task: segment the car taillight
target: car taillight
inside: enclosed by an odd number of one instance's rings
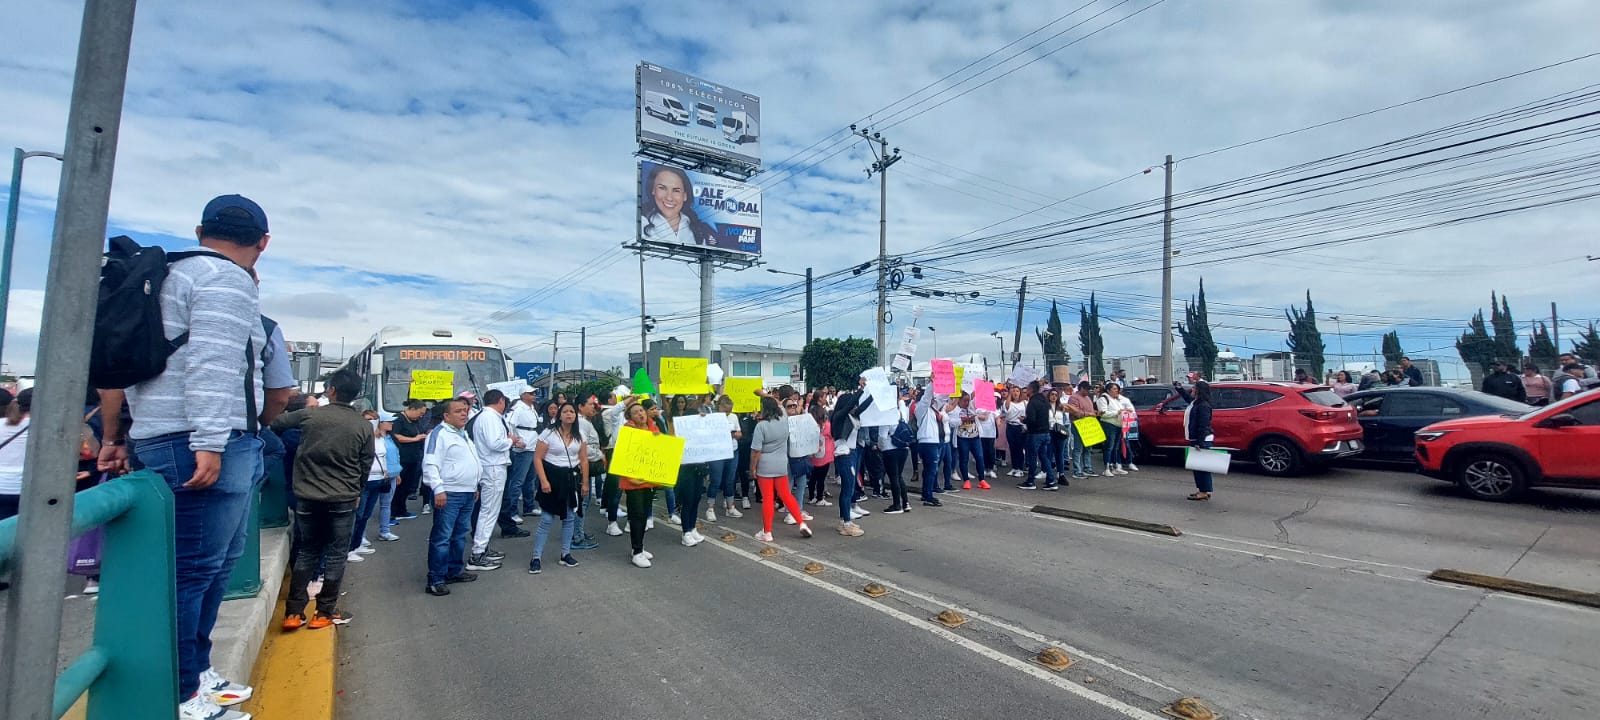
[[[1323,421],[1330,421],[1335,419],[1344,414],[1343,412],[1331,410],[1321,410],[1303,409],[1298,412],[1303,415],[1314,420]]]

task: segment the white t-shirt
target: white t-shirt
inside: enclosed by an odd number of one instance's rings
[[[977,422],[978,430],[978,434],[980,438],[992,439],[997,437],[997,422],[996,413],[979,410]]]
[[[733,433],[741,431],[741,429],[738,417],[733,413],[726,413],[725,415],[729,429],[729,435],[730,447],[732,447],[737,458],[738,445],[738,441],[733,437]]]
[[[386,470],[387,461],[386,454],[385,438],[374,435],[374,442],[375,455],[373,464],[369,470],[368,481],[377,481],[392,476]],[[392,475],[399,475],[397,468]]]
[[[544,462],[558,467],[569,468],[576,468],[580,466],[585,454],[581,433],[575,433],[569,442],[563,443],[561,433],[555,427],[544,431],[539,435],[538,442],[547,446]]]
[[[1026,402],[1015,402],[1007,401],[1002,408],[1002,413],[1006,423],[1016,425],[1022,425],[1026,410]]]
[[[16,426],[0,421],[0,442],[8,442],[0,451],[0,495],[20,495],[22,491],[23,471],[28,437],[24,434],[32,421],[26,419]]]

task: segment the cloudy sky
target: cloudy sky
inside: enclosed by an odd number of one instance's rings
[[[297,339],[356,349],[381,325],[472,326],[496,334],[519,360],[548,360],[552,331],[562,330],[562,365],[577,363],[574,329],[590,327],[589,366],[607,368],[638,348],[639,261],[619,249],[635,235],[634,65],[644,59],[761,95],[765,267],[717,274],[717,342],[801,345],[804,301],[792,279],[763,271],[816,269],[816,335],[872,337],[872,274],[837,273],[876,257],[879,203],[866,145],[846,141],[851,122],[881,128],[906,157],[889,172],[889,254],[903,258],[907,285],[891,294],[895,333],[923,305],[920,356],[996,351],[995,330],[1012,342],[1018,280],[1030,276],[1022,352],[1035,357],[1051,299],[1062,303],[1074,357],[1077,305],[1097,291],[1110,356],[1155,352],[1159,322],[1160,218],[1136,217],[1160,206],[1163,156],[1178,157],[1175,289],[1181,301],[1205,279],[1217,341],[1246,353],[1284,348],[1284,310],[1312,293],[1330,352],[1369,357],[1381,334],[1395,328],[1412,354],[1452,360],[1452,338],[1493,290],[1506,293],[1520,322],[1560,305],[1564,339],[1600,313],[1594,294],[1600,203],[1581,197],[1600,185],[1583,158],[1599,151],[1591,92],[1599,61],[1593,14],[1584,0],[1312,1],[1168,0],[737,3],[288,2],[142,4],[138,11],[110,218],[112,231],[174,247],[190,244],[200,209],[212,195],[238,191],[262,203],[271,218],[273,241],[261,264],[263,307]],[[0,145],[61,149],[82,3],[40,0],[5,4],[0,17],[14,32],[0,49]],[[5,362],[21,372],[33,366],[58,171],[53,160],[33,159],[27,164]],[[656,338],[697,339],[698,280],[690,265],[651,260],[644,271]],[[1285,173],[1262,175],[1433,131],[1437,134]],[[1407,105],[1240,147],[1223,148],[1402,103]],[[1373,175],[1349,167],[1376,159],[1405,172]],[[911,296],[910,287],[965,295],[967,302]],[[1561,62],[1556,66],[1417,102],[1413,100]],[[1332,169],[1346,186],[1302,179]],[[1429,149],[1412,164],[1394,156]],[[1457,153],[1436,148],[1473,139]],[[1262,186],[1297,179],[1280,193]]]

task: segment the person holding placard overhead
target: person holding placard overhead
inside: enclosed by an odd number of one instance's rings
[[[1201,449],[1205,450],[1211,448],[1214,437],[1212,426],[1213,409],[1210,384],[1203,380],[1197,380],[1194,385],[1192,394],[1176,381],[1173,385],[1177,392],[1190,405],[1185,411],[1185,436],[1191,448]],[[1213,475],[1210,471],[1193,470],[1193,476],[1197,491],[1189,495],[1188,499],[1198,501],[1208,501],[1213,491]]]
[[[654,555],[644,550],[644,539],[647,529],[651,525],[654,491],[652,486],[638,479],[614,475],[625,497],[632,553],[631,563],[640,568],[649,568]],[[654,404],[647,398],[642,402],[630,401],[626,404],[624,414],[626,419],[625,426],[652,433],[659,434],[651,419],[646,403]]]
[[[529,566],[530,574],[539,574],[542,570],[542,552],[552,525],[559,518],[562,526],[562,554],[558,562],[563,566],[576,567],[579,563],[571,554],[578,509],[581,505],[588,486],[589,461],[578,420],[578,411],[570,402],[559,406],[556,425],[543,431],[539,436],[535,451],[535,467],[541,488],[536,500],[543,511],[535,533],[534,554]]]
[[[763,529],[756,537],[761,542],[770,542],[774,539],[771,533],[775,501],[780,499],[793,518],[802,517],[802,513],[790,489],[789,472],[789,429],[784,410],[778,400],[762,391],[760,419],[753,433],[751,451],[751,473],[756,477],[761,494]],[[800,537],[807,538],[812,537],[812,530],[802,520],[799,524]]]

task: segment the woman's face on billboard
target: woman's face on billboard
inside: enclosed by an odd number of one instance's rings
[[[674,221],[680,214],[685,201],[686,189],[682,180],[676,173],[668,172],[661,172],[656,174],[653,189],[653,196],[656,207],[663,217]]]

